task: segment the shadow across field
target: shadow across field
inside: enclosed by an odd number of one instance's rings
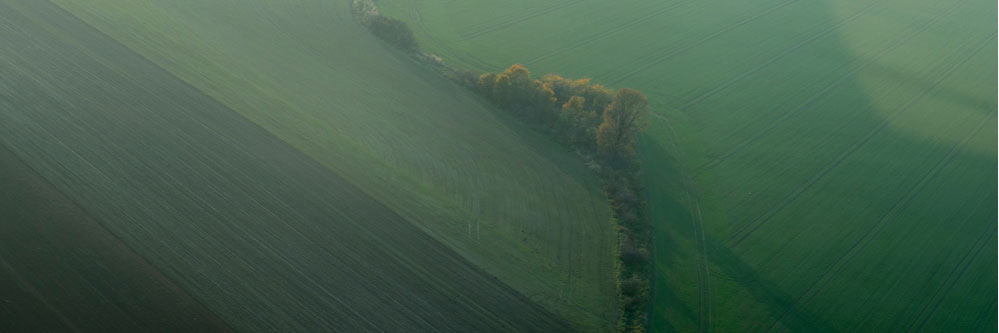
[[[655,228],[667,228],[655,231],[656,239],[654,250],[657,277],[653,293],[658,300],[667,300],[658,304],[676,316],[681,316],[683,320],[663,321],[654,312],[649,319],[667,330],[687,330],[673,325],[681,323],[696,323],[703,331],[710,327],[710,313],[713,301],[710,286],[710,274],[720,274],[727,279],[737,281],[741,289],[747,291],[766,312],[777,317],[787,312],[784,323],[790,330],[802,332],[827,332],[836,330],[814,314],[795,306],[796,300],[794,296],[782,290],[774,283],[759,274],[756,269],[744,261],[719,239],[708,234],[702,235],[700,222],[690,213],[697,214],[690,197],[684,196],[682,191],[670,191],[656,195],[655,205],[650,208],[653,218],[660,218],[669,213],[670,219],[653,221]],[[681,302],[683,298],[673,289],[675,284],[662,283],[662,278],[675,281],[676,277],[662,276],[678,266],[695,270],[697,290],[697,300],[693,302]],[[656,172],[656,177],[669,176],[679,179],[682,175],[673,162],[646,163],[646,167],[655,166],[645,172]],[[672,156],[672,152],[665,150],[657,141],[643,140],[643,156]],[[648,189],[655,192],[663,189]]]
[[[641,140],[646,161],[649,175],[655,227],[668,227],[672,233],[657,232],[656,261],[673,262],[698,274],[659,275],[656,288],[678,288],[698,284],[698,293],[658,292],[652,329],[836,331],[862,328],[890,330],[927,320],[935,311],[924,308],[943,301],[987,304],[966,291],[977,282],[958,273],[973,264],[952,261],[976,249],[968,242],[991,225],[995,214],[962,212],[963,208],[995,196],[970,179],[987,177],[990,164],[980,158],[996,151],[994,145],[971,149],[983,123],[994,124],[994,92],[964,84],[988,77],[970,72],[995,44],[995,35],[986,31],[942,41],[934,30],[951,29],[955,18],[982,4],[974,1],[920,5],[927,10],[904,13],[918,18],[877,25],[878,15],[886,16],[892,1],[871,2],[850,7],[832,0],[810,6],[811,26],[787,32],[788,44],[771,50],[762,46],[746,49],[763,55],[740,67],[728,64],[736,52],[719,52],[704,61],[731,70],[693,91],[697,93],[675,101],[653,101],[663,105],[691,105],[690,109],[667,112],[687,136],[676,140],[663,117],[654,118],[652,138]],[[971,306],[941,308],[933,320],[955,326]],[[691,314],[673,309],[677,304],[700,305],[696,328],[676,327],[691,320]],[[885,30],[856,41],[857,29],[866,25]],[[940,225],[959,224],[944,245]],[[749,28],[736,32],[744,41],[762,38]],[[705,208],[703,223],[693,212],[689,197]],[[908,126],[931,131],[933,138],[902,130]],[[687,186],[669,178],[683,178],[686,171],[693,180]],[[895,60],[907,66],[892,69],[883,65]],[[933,43],[937,50],[920,49],[918,43]],[[883,265],[884,257],[898,258],[894,265]],[[712,67],[690,77],[695,82]],[[965,294],[948,291],[961,284]],[[680,148],[662,146],[676,141]],[[685,74],[670,78],[684,82]],[[938,244],[934,249],[915,244]],[[706,160],[706,168],[694,167]],[[872,283],[872,279],[895,281]],[[663,68],[683,69],[669,64]]]

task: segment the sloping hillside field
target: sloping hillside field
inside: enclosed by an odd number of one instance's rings
[[[615,321],[614,234],[609,208],[594,175],[577,158],[549,140],[531,132],[431,70],[418,67],[405,56],[376,39],[352,20],[348,1],[308,0],[283,1],[109,0],[55,0],[57,4],[322,164],[362,191],[533,300],[583,328],[611,328]]]
[[[0,147],[0,220],[0,332],[104,331],[138,331],[156,328],[165,331],[229,331],[225,323],[145,261],[69,199],[4,147]]]
[[[468,94],[377,42],[351,20],[347,1],[13,1],[0,1],[0,143],[82,210],[233,329],[245,331],[360,331],[364,330],[481,331],[600,329],[612,327],[614,318],[614,235],[608,209],[594,178],[576,157],[498,115]]]
[[[660,331],[996,331],[996,64],[995,1],[866,0],[634,1],[567,0],[509,1],[379,0],[381,13],[409,22],[424,49],[459,67],[492,71],[520,62],[536,73],[555,72],[572,77],[588,76],[616,87],[635,87],[648,95],[655,112],[641,144],[655,234],[656,284],[651,330]]]

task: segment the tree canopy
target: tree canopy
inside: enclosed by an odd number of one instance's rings
[[[611,103],[606,107],[603,113],[603,120],[598,129],[596,139],[599,152],[607,156],[611,156],[634,153],[635,140],[644,123],[645,116],[648,111],[648,102],[645,96],[636,90],[629,88],[621,88],[614,96]]]
[[[584,153],[594,153],[601,166],[601,176],[619,228],[619,264],[618,268],[619,292],[619,329],[627,331],[642,331],[648,318],[646,310],[650,291],[649,229],[642,216],[644,202],[639,195],[641,189],[635,153],[636,138],[644,126],[648,112],[648,100],[638,90],[623,88],[615,92],[587,78],[574,80],[551,74],[533,80],[526,66],[516,64],[499,73],[482,73],[476,80],[473,76],[461,76],[459,81],[472,85],[475,90],[500,107],[516,115],[535,127],[549,131],[554,137]]]
[[[540,80],[531,78],[530,71],[522,65],[516,64],[499,73],[482,73],[475,82],[476,90],[499,106],[541,127],[549,130],[564,142],[585,151],[592,151],[608,159],[618,159],[633,154],[635,139],[641,129],[648,106],[646,98],[635,89],[623,88],[614,93],[609,89],[587,78],[574,80],[551,74],[543,76]]]
[[[404,22],[391,18],[380,15],[374,15],[366,20],[366,25],[371,33],[380,38],[401,49],[408,51],[417,51],[419,47],[412,31]]]

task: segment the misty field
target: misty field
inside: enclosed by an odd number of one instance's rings
[[[408,22],[425,51],[439,55],[452,66],[492,72],[516,63],[526,64],[535,74],[553,72],[572,77],[592,77],[615,88],[631,86],[647,94],[655,112],[640,145],[655,232],[656,284],[651,329],[658,331],[820,331],[895,330],[996,331],[996,65],[995,2],[982,0],[950,1],[753,0],[749,1],[599,1],[593,0],[505,1],[379,0],[381,13]]]
[[[6,148],[0,146],[0,226],[0,310],[0,330],[12,332],[69,331],[137,331],[154,327],[164,330],[183,331],[229,331],[228,325],[222,321],[138,255]]]
[[[7,1],[0,3],[0,76],[0,142],[123,242],[236,330],[322,331],[327,330],[520,330],[609,329],[614,323],[614,233],[610,213],[596,179],[578,157],[489,107],[477,98],[380,43],[351,20],[348,1],[57,1]]]

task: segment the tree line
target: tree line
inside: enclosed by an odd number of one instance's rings
[[[636,138],[644,127],[649,110],[647,98],[637,90],[623,87],[615,92],[589,79],[569,79],[549,73],[540,79],[532,79],[529,70],[522,65],[516,64],[499,73],[484,73],[475,78],[467,74],[458,81],[468,85],[502,109],[512,113],[536,128],[549,133],[559,141],[592,158],[596,163],[614,214],[618,231],[618,251],[619,331],[644,332],[647,321],[650,296],[651,260],[649,252],[650,230],[645,220],[640,170],[635,150]]]
[[[411,29],[403,22],[399,20],[381,15],[372,0],[355,0],[351,3],[355,18],[375,36],[383,40],[396,47],[408,52],[415,52],[419,51],[419,46]]]
[[[641,169],[635,153],[636,138],[646,124],[649,103],[642,93],[630,88],[621,88],[615,92],[587,78],[569,79],[550,73],[539,79],[532,79],[526,66],[516,64],[499,73],[479,74],[446,66],[437,56],[421,53],[412,32],[404,22],[380,15],[372,0],[353,0],[352,7],[355,16],[372,34],[412,55],[418,60],[433,66],[447,77],[474,90],[502,109],[512,113],[536,129],[549,133],[557,140],[583,154],[599,174],[612,209],[618,234],[617,264],[618,304],[618,332],[644,332],[648,319],[652,268],[649,244],[651,231],[645,215],[644,192],[640,175]]]
[[[548,74],[539,79],[532,79],[529,70],[521,64],[515,64],[502,72],[481,74],[470,84],[475,90],[503,109],[511,112],[531,124],[552,134],[559,140],[585,153],[593,153],[603,162],[619,166],[630,161],[634,156],[635,139],[643,127],[648,108],[647,98],[639,92],[630,88],[623,88],[615,92],[589,79],[569,79],[553,74]]]

